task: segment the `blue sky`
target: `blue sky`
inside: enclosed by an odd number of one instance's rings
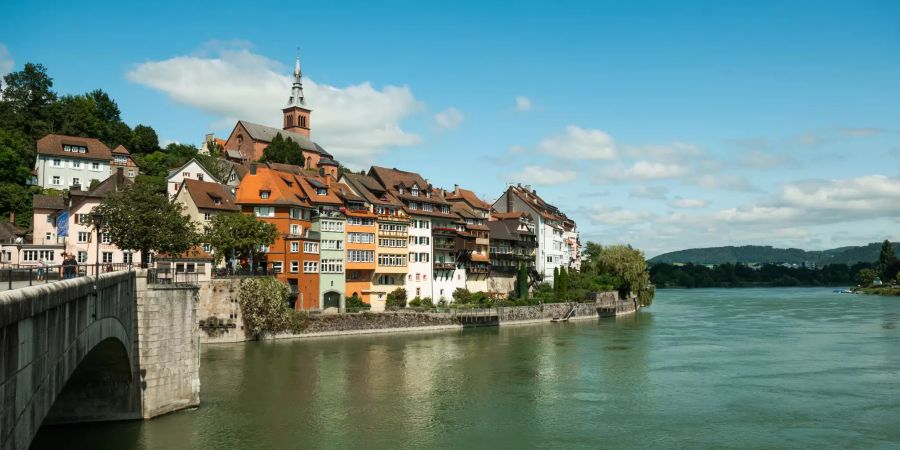
[[[507,182],[525,182],[577,220],[584,238],[605,243],[631,242],[651,255],[687,247],[749,243],[817,249],[900,238],[900,129],[900,2],[521,2],[514,7],[501,2],[330,2],[298,5],[287,11],[284,3],[189,2],[124,5],[120,2],[44,2],[39,10],[30,2],[8,4],[0,20],[0,70],[15,70],[28,61],[46,64],[60,93],[79,93],[100,87],[116,98],[128,124],[152,124],[162,139],[199,144],[207,131],[225,137],[238,117],[277,126],[296,47],[301,50],[314,138],[352,168],[373,163],[420,172],[434,184],[451,188],[455,182],[490,199],[498,197]]]

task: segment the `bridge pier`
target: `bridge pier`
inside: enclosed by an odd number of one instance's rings
[[[159,287],[147,284],[145,274],[124,271],[102,274],[99,279],[84,277],[0,293],[0,450],[27,449],[41,425],[49,424],[149,418],[199,404],[199,330],[197,326],[197,286],[177,286]]]

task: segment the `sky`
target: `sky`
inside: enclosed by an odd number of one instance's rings
[[[576,220],[584,242],[629,243],[651,256],[682,248],[755,244],[816,250],[900,238],[900,1],[727,2],[709,1],[487,2],[305,2],[301,3],[191,2],[28,2],[12,0],[0,18],[0,73],[20,69],[25,62],[44,63],[61,95],[103,89],[118,101],[125,123],[153,125],[162,141],[201,144],[207,132],[226,138],[238,118],[279,127],[290,89],[292,67],[299,48],[313,138],[344,164],[357,171],[373,164],[419,172],[434,185],[450,189],[457,183],[492,201],[511,183],[531,184],[538,194]]]

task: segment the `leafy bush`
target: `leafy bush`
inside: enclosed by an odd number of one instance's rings
[[[447,305],[447,300],[443,297],[442,296],[439,300],[437,307],[446,307]]]
[[[421,297],[416,296],[414,299],[409,302],[409,306],[412,307],[418,307],[422,306],[422,302],[420,298]]]
[[[360,309],[370,308],[372,306],[365,302],[355,294],[346,298],[346,308],[349,309],[359,310]]]
[[[435,307],[433,301],[431,297],[426,297],[421,300],[421,306],[429,308]]]
[[[289,293],[289,286],[270,277],[244,278],[239,285],[238,299],[245,328],[254,335],[279,333],[287,330],[292,322],[287,302]]]
[[[301,333],[308,327],[309,321],[309,317],[308,312],[289,309],[288,311],[287,330],[295,334]]]
[[[453,292],[452,296],[454,303],[461,304],[469,304],[471,299],[471,292],[464,288],[458,288]]]
[[[402,308],[406,307],[407,301],[407,291],[403,288],[397,288],[392,292],[387,295],[386,304],[387,308]]]

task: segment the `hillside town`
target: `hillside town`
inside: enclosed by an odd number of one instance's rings
[[[135,249],[118,248],[107,233],[99,233],[92,212],[106,197],[134,183],[141,170],[125,145],[111,149],[97,138],[49,134],[37,140],[32,185],[58,191],[60,195],[34,194],[32,229],[16,228],[13,217],[2,229],[2,264],[14,268],[61,265],[64,255],[72,255],[78,265],[91,266],[148,264],[208,278],[241,272],[272,274],[290,288],[290,306],[300,310],[345,309],[348,297],[360,300],[376,311],[385,309],[387,294],[402,286],[411,297],[452,304],[456,289],[490,293],[503,298],[516,289],[517,275],[524,265],[531,283],[551,282],[561,268],[578,270],[581,261],[579,233],[575,221],[544,199],[530,185],[508,184],[492,202],[461,186],[438,187],[421,174],[397,168],[373,166],[357,173],[340,165],[338,157],[313,140],[313,111],[307,104],[298,56],[280,128],[238,120],[227,139],[207,134],[196,158],[170,170],[164,184],[170,201],[180,205],[200,232],[219,214],[242,213],[277,227],[275,242],[248,254],[218,255],[208,242],[179,255],[151,255],[146,262]],[[289,141],[302,154],[290,156],[298,165],[264,160],[264,152],[275,141]],[[198,158],[215,154],[220,170],[213,170]]]

